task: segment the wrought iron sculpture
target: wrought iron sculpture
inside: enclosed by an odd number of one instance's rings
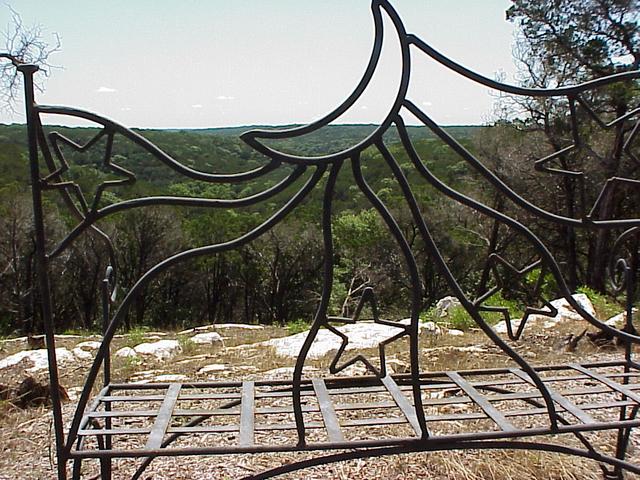
[[[498,91],[526,97],[567,99],[575,142],[534,163],[537,171],[570,177],[583,188],[582,173],[557,166],[555,160],[581,146],[576,110],[582,109],[603,128],[635,120],[624,147],[629,156],[640,125],[638,107],[609,123],[602,122],[585,100],[586,93],[612,83],[639,79],[640,72],[624,73],[570,87],[542,90],[514,87],[485,78],[453,62],[407,31],[388,0],[371,0],[375,32],[373,49],[365,73],[351,95],[326,117],[305,126],[282,130],[253,130],[242,135],[242,139],[269,160],[254,170],[232,174],[210,174],[185,166],[135,132],[99,115],[74,108],[40,105],[34,99],[33,78],[38,66],[16,64],[24,76],[39,279],[45,323],[60,480],[66,478],[68,462],[73,462],[72,477],[80,478],[82,459],[100,459],[103,478],[111,478],[111,459],[130,457],[145,459],[133,478],[138,478],[155,457],[164,456],[296,451],[317,451],[319,455],[253,476],[261,479],[318,464],[398,453],[460,449],[527,449],[557,452],[596,460],[608,478],[621,478],[624,470],[640,474],[640,466],[625,460],[631,429],[639,425],[639,365],[632,357],[632,347],[640,338],[633,324],[632,298],[635,284],[636,254],[611,261],[618,289],[629,293],[625,328],[615,329],[590,314],[573,298],[557,264],[542,240],[517,220],[459,192],[435,176],[413,146],[402,116],[410,112],[506,199],[535,217],[577,229],[626,229],[616,248],[639,233],[640,219],[598,219],[599,203],[620,183],[637,188],[639,181],[632,178],[610,178],[593,206],[573,218],[548,211],[523,198],[481,162],[407,97],[413,55],[424,55],[472,81]],[[324,274],[322,296],[308,336],[298,356],[292,379],[285,381],[131,384],[111,382],[109,345],[137,293],[159,275],[182,261],[239,248],[268,231],[299,205],[327,174],[323,200]],[[361,154],[368,146],[378,149],[400,188],[431,259],[478,327],[512,360],[517,367],[463,371],[423,372],[419,365],[418,330],[422,288],[413,251],[390,211],[367,183],[362,173]],[[351,168],[357,186],[381,216],[404,256],[412,286],[409,324],[379,319],[373,289],[366,289],[352,319],[327,315],[333,277],[332,203],[337,177],[342,168]],[[166,259],[147,271],[121,300],[116,301],[117,268],[114,249],[108,236],[96,227],[98,221],[117,212],[153,205],[174,205],[225,209],[254,205],[284,191],[306,175],[306,181],[275,214],[255,228],[228,242],[187,250]],[[112,259],[102,285],[104,336],[67,432],[64,428],[54,339],[48,265],[84,233],[96,235],[108,244]],[[509,339],[520,338],[530,314],[556,315],[549,301],[527,308],[524,319],[515,330],[506,310],[486,303],[501,286],[499,266],[523,276],[536,267],[552,275],[568,303],[590,324],[620,340],[625,347],[624,359],[609,362],[532,367],[486,321],[482,313],[497,310],[506,316]],[[432,236],[405,173],[385,144],[384,133],[395,129],[416,173],[442,194],[511,229],[538,251],[537,262],[518,268],[496,254],[491,257],[497,284],[474,299],[466,295],[448,268]],[[379,63],[385,35],[399,42],[402,60],[401,81],[387,117],[362,142],[336,153],[313,158],[285,153],[267,145],[268,141],[303,136],[326,126],[347,111],[363,95]],[[127,138],[170,168],[190,179],[212,183],[234,183],[258,178],[286,164],[292,167],[289,174],[275,186],[252,196],[232,200],[159,196],[131,199],[100,207],[104,190],[135,182],[135,175],[113,162],[112,148],[115,135]],[[349,339],[333,325],[356,321],[366,301],[371,304],[375,321],[398,329],[396,334],[379,345],[380,368],[364,356],[344,357]],[[68,168],[62,146],[84,152],[106,137],[104,165],[121,178],[102,183],[89,199],[75,182],[63,179]],[[333,374],[358,361],[367,365],[374,374],[362,377],[303,378],[303,366],[318,331],[323,327],[341,337],[342,344],[329,368]],[[42,209],[42,192],[56,189],[79,223],[58,245],[48,246]],[[83,146],[58,133],[45,134],[41,117],[52,114],[85,119],[101,126],[99,133]],[[385,367],[385,346],[407,337],[412,368],[408,374],[390,376]],[[431,408],[446,405],[452,400],[427,395],[454,387],[464,393],[454,401],[476,407],[474,413],[429,414]],[[406,435],[352,440],[344,431],[386,425],[406,425]],[[604,430],[618,432],[614,455],[603,454],[584,433]],[[340,419],[340,412],[384,408],[385,417],[356,420]],[[335,402],[338,395],[386,395],[389,400],[363,404]],[[430,422],[458,421],[467,427],[442,435],[430,429]],[[277,429],[295,432],[292,441],[274,445],[262,433]],[[552,443],[548,435],[573,434],[585,448]],[[132,416],[153,419],[150,428],[128,428],[119,421]],[[293,421],[256,423],[255,415],[293,414]],[[116,446],[118,436],[131,435],[147,439],[134,448]],[[215,444],[188,443],[199,434],[220,434],[223,441]],[[610,393],[615,399],[578,404],[576,397]],[[179,402],[206,401],[214,408],[177,408]],[[101,370],[105,373],[101,392],[89,402]],[[590,381],[593,386],[576,390],[570,387],[576,381]],[[159,408],[130,409],[145,402],[161,403]],[[606,410],[615,414],[605,420],[589,412]],[[527,402],[531,409],[508,407],[511,401]],[[192,419],[176,427],[171,423],[175,417]],[[227,434],[237,434],[237,444],[228,444]],[[539,298],[540,284],[535,284],[531,294]],[[215,418],[228,419],[227,423],[206,423]],[[389,32],[383,28],[385,16],[391,22]]]

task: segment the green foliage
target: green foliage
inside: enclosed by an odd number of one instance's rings
[[[540,287],[540,294],[545,298],[550,299],[555,298],[558,294],[559,289],[555,278],[552,274],[547,272],[541,282]],[[525,279],[526,283],[530,285],[536,285],[539,280],[541,273],[541,268],[535,268],[526,274]]]
[[[123,381],[128,380],[138,369],[138,367],[144,362],[141,358],[136,356],[136,357],[114,358],[114,365],[112,369],[117,377]]]
[[[377,244],[384,233],[378,214],[374,209],[367,209],[355,213],[351,212],[344,212],[336,218],[333,227],[333,232],[335,237],[342,247],[355,251],[361,250]]]
[[[436,306],[433,306],[420,314],[420,320],[424,322],[431,321],[447,327],[464,331],[479,327],[463,306],[455,306],[448,309],[446,316],[442,317],[437,316]],[[509,312],[511,318],[518,318],[522,317],[523,307],[517,301],[505,299],[500,292],[497,292],[484,302],[485,305],[506,308]],[[479,312],[488,324],[493,325],[504,319],[503,315],[499,312],[491,312],[483,311]]]
[[[451,328],[466,331],[477,326],[476,322],[473,319],[468,313],[462,306],[456,306],[449,309],[446,317],[446,324]]]
[[[146,343],[146,338],[151,329],[149,326],[141,325],[130,329],[126,335],[126,339],[124,345],[132,348],[142,343]]]
[[[308,199],[273,229],[240,249],[201,257],[175,267],[149,285],[133,301],[124,325],[133,327],[127,341],[131,347],[145,341],[145,334],[151,327],[174,328],[229,321],[286,325],[291,334],[309,328],[309,323],[297,319],[312,318],[321,291],[323,238],[320,224],[324,177]],[[405,315],[410,296],[404,257],[384,222],[355,183],[347,163],[338,178],[333,206],[334,280],[329,313],[350,315],[364,285],[374,287],[382,317]],[[307,177],[307,173],[293,187],[252,208],[142,208],[102,219],[99,226],[113,239],[119,264],[120,300],[147,269],[175,253],[193,247],[222,243],[242,237],[283,205]],[[396,137],[390,136],[386,144],[405,172],[441,253],[462,287],[472,292],[479,267],[486,255],[486,243],[491,225],[477,214],[454,205],[420,176]],[[286,165],[269,174],[237,185],[215,184],[186,180],[119,136],[115,136],[114,161],[138,175],[133,186],[110,186],[103,193],[100,206],[149,195],[168,195],[229,200],[249,196],[271,187],[292,171]],[[65,299],[54,313],[59,330],[99,325],[99,304],[93,272],[100,278],[109,259],[106,247],[102,242],[78,240],[67,264],[52,262],[55,297]],[[142,134],[189,167],[211,172],[240,172],[260,166],[265,161],[228,132],[148,131]],[[366,181],[385,203],[410,242],[425,290],[424,302],[432,302],[446,294],[448,287],[428,256],[400,189],[379,151],[370,147],[361,156]],[[0,126],[0,145],[11,145],[0,153],[7,163],[0,162],[0,209],[7,220],[22,208],[21,224],[23,272],[32,272],[26,149],[23,126]],[[492,198],[478,186],[478,178],[452,149],[433,137],[426,129],[409,129],[419,155],[433,175],[450,186],[487,204]],[[101,143],[84,153],[64,149],[71,166],[64,179],[77,181],[90,202],[98,184],[115,176],[103,168]],[[54,191],[46,193],[48,236],[53,244],[78,223]],[[0,279],[0,328],[7,333],[28,328],[26,321],[17,319],[15,302],[8,302],[16,278],[4,272]],[[62,134],[82,144],[96,134],[95,129],[55,127]],[[352,141],[364,129],[354,126],[332,128],[338,146]],[[476,326],[463,309],[453,310],[447,320],[451,327],[464,329]],[[470,137],[478,128],[449,129],[469,151],[476,149]],[[318,152],[328,139],[324,138],[301,146],[303,153]],[[487,304],[503,305],[515,312],[514,301],[496,297]],[[552,276],[543,281],[544,294],[555,288]],[[491,322],[500,318],[498,314],[482,313]],[[24,292],[32,287],[23,274]],[[526,280],[535,281],[539,272],[533,271]],[[11,260],[1,256],[0,264],[8,266]],[[7,242],[0,253],[12,251]],[[420,318],[427,320],[432,313],[426,312]]]
[[[421,321],[426,322],[430,321],[448,328],[456,329],[466,331],[477,326],[475,322],[465,309],[463,306],[453,306],[447,310],[447,315],[443,317],[437,315],[436,307],[433,306],[421,313],[420,318]]]
[[[500,291],[498,291],[483,303],[487,305],[505,308],[509,311],[509,314],[512,319],[523,317],[524,306],[515,300],[505,299]],[[483,318],[490,324],[495,324],[504,319],[503,315],[499,312],[482,312]]]
[[[436,323],[438,322],[438,318],[436,315],[436,306],[434,305],[430,307],[427,310],[420,313],[419,318],[421,322],[427,322],[431,321]]]
[[[196,352],[198,348],[197,344],[194,343],[191,338],[190,338],[185,335],[178,336],[178,341],[181,348],[181,353],[185,355],[192,355]]]
[[[620,70],[620,57],[638,53],[640,30],[638,22],[640,18],[636,2],[613,0],[513,0],[513,4],[507,11],[507,19],[518,24],[532,56],[538,59],[544,67],[545,75],[552,75],[558,78],[566,77],[567,73],[573,76],[575,81],[579,81],[581,75],[589,76],[616,73]],[[638,57],[627,60],[629,69],[638,66]]]
[[[79,327],[74,327],[72,328],[68,328],[63,331],[63,335],[73,335],[85,337],[95,335],[101,335],[102,331],[98,329],[91,329],[91,330]]]
[[[297,319],[288,322],[284,325],[289,335],[292,335],[304,332],[309,330],[311,325],[310,321],[302,319]]]

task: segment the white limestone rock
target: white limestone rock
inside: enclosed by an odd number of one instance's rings
[[[223,338],[216,332],[209,332],[207,333],[201,333],[197,334],[190,338],[193,343],[201,345],[208,345],[217,344],[224,345]]]
[[[188,329],[178,332],[178,335],[187,335],[200,332],[205,332],[210,331],[216,329],[235,329],[254,330],[258,330],[266,328],[262,325],[252,325],[246,324],[229,323],[225,324],[215,324],[200,326]]]
[[[460,302],[456,297],[452,296],[448,296],[439,300],[436,304],[435,309],[435,315],[441,318],[447,316],[449,310],[456,307],[461,306]]]
[[[626,320],[627,315],[626,312],[622,312],[605,321],[605,324],[612,327],[617,328],[621,328],[623,327]]]
[[[31,367],[26,369],[26,371],[32,373],[48,369],[47,349],[38,349],[36,350],[23,350],[0,360],[0,370],[16,365],[24,360],[25,360],[33,365]],[[58,364],[61,365],[70,362],[77,360],[73,353],[64,347],[60,347],[55,349]]]
[[[155,377],[154,381],[157,382],[182,382],[188,380],[188,376],[183,374],[163,374],[165,375],[160,375]]]
[[[137,358],[138,354],[133,348],[129,347],[123,347],[115,352],[114,354],[116,357],[123,358]]]
[[[559,321],[563,319],[583,320],[583,317],[577,313],[565,298],[560,298],[550,302],[554,307],[558,309],[558,314],[553,318]],[[588,297],[585,294],[580,293],[571,295],[579,306],[592,316],[596,316],[596,313],[592,303]]]
[[[202,375],[207,374],[213,372],[218,372],[226,370],[226,366],[223,364],[209,364],[199,369],[197,373],[198,375]]]
[[[93,354],[89,351],[84,350],[78,347],[76,347],[72,349],[72,351],[73,355],[79,360],[89,360],[93,359]]]
[[[181,351],[181,346],[177,340],[161,340],[151,343],[143,343],[134,347],[135,352],[141,355],[152,356],[160,360],[166,360],[171,358]]]
[[[436,323],[432,321],[427,321],[429,322],[421,322],[419,325],[420,329],[419,327],[420,332],[424,331],[429,334],[438,336],[442,334],[442,329]]]
[[[380,342],[393,336],[400,332],[400,328],[369,322],[358,322],[336,328],[350,338],[345,350],[376,348]],[[292,358],[297,357],[309,332],[302,332],[294,335],[273,339],[258,343],[251,346],[269,346],[274,348],[277,355]],[[328,353],[338,349],[342,343],[342,339],[327,329],[320,329],[308,353],[308,358],[316,359],[321,358]]]
[[[541,328],[546,329],[554,328],[559,323],[567,320],[582,321],[585,319],[578,313],[577,313],[565,298],[558,298],[549,303],[558,310],[556,316],[549,316],[534,314],[529,316],[527,322],[525,329],[531,326],[544,322]],[[580,293],[572,295],[573,299],[588,313],[595,317],[596,314],[593,305],[586,295]],[[506,334],[507,330],[506,321],[501,321],[493,327],[497,333]],[[511,321],[514,332],[520,324],[521,319],[513,319]]]
[[[505,320],[499,322],[493,326],[494,331],[500,334],[508,334],[507,323]],[[513,332],[515,333],[521,322],[521,319],[512,319],[511,322]],[[528,322],[532,320],[530,318]]]
[[[465,334],[462,330],[456,329],[448,329],[447,332],[448,335],[455,336],[464,336]]]
[[[229,323],[225,324],[215,324],[212,326],[216,329],[234,329],[255,330],[261,330],[265,328],[265,326],[261,325],[240,324],[234,323]]]
[[[76,348],[81,349],[86,351],[90,351],[99,349],[101,345],[101,342],[95,341],[86,341],[80,343],[76,345]]]

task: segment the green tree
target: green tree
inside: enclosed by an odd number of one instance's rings
[[[640,64],[640,3],[636,0],[513,0],[513,4],[507,11],[507,19],[517,25],[519,34],[514,51],[521,68],[521,83],[528,87],[545,88],[574,84],[591,79],[638,68]],[[559,151],[573,143],[576,135],[580,138],[580,147],[559,156],[552,167],[565,170],[585,172],[584,191],[576,178],[568,175],[552,175],[545,195],[554,195],[561,202],[556,206],[559,213],[576,219],[588,215],[607,179],[615,177],[634,178],[635,164],[626,157],[624,148],[633,126],[630,121],[622,121],[605,129],[595,117],[605,123],[625,115],[635,108],[639,95],[637,83],[625,82],[602,88],[578,98],[517,98],[512,100],[524,120],[519,126],[542,135],[536,139],[547,146],[540,157]],[[570,286],[574,288],[581,282],[600,290],[604,290],[607,260],[613,237],[612,232],[602,229],[588,238],[581,238],[581,234],[566,226],[557,228],[557,235],[561,242],[560,255]],[[621,188],[603,198],[595,215],[600,219],[620,218],[626,214],[624,197],[629,194]],[[529,162],[536,157],[521,159]]]

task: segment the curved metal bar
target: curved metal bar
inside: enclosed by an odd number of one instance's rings
[[[307,459],[287,464],[246,477],[243,480],[262,480],[305,469],[314,466],[323,465],[362,458],[373,458],[390,455],[442,451],[465,450],[520,450],[543,451],[585,458],[620,468],[633,473],[640,473],[640,467],[628,462],[611,456],[561,445],[523,441],[470,441],[450,444],[424,443],[412,444],[363,450],[349,451]]]
[[[236,239],[223,243],[196,248],[181,252],[157,264],[143,275],[127,293],[105,332],[101,346],[97,351],[95,359],[87,376],[69,432],[65,450],[68,455],[72,447],[74,439],[78,431],[84,410],[86,406],[101,365],[114,334],[136,295],[141,289],[146,287],[151,281],[174,265],[189,259],[226,251],[239,247],[259,237],[279,222],[305,198],[318,182],[326,169],[321,165],[298,192],[279,210],[267,220],[249,232]]]
[[[280,163],[277,159],[273,159],[268,163],[251,171],[229,174],[212,174],[193,169],[180,163],[144,137],[130,129],[121,125],[110,119],[84,110],[69,107],[59,106],[37,105],[35,110],[40,114],[51,114],[78,117],[94,122],[113,132],[118,133],[132,141],[169,167],[179,173],[192,179],[211,183],[238,182],[250,180],[261,176],[277,168]]]
[[[630,437],[632,430],[631,428],[618,429],[618,436],[616,448],[616,454],[617,458],[624,459],[625,456],[629,447]],[[626,408],[622,407],[620,418],[627,418],[633,419],[637,417],[640,405],[637,405],[633,407],[631,412],[628,417],[626,417]],[[619,467],[615,467],[613,474],[614,475],[618,474],[620,469]]]
[[[627,275],[621,275],[621,280],[619,283],[615,277],[616,271],[619,271],[621,266],[622,271],[624,272],[627,266],[625,261],[622,265],[620,262],[623,258],[616,258],[620,249],[625,242],[632,237],[640,234],[640,227],[634,227],[625,231],[617,237],[611,249],[611,253],[608,270],[609,280],[611,286],[615,293],[621,293],[625,288]]]
[[[322,164],[339,160],[345,160],[360,152],[374,143],[388,129],[401,106],[409,85],[410,67],[410,54],[406,31],[398,14],[386,0],[372,0],[372,9],[376,26],[376,35],[374,43],[374,50],[368,67],[360,83],[352,95],[341,106],[325,117],[306,126],[285,130],[254,130],[244,133],[241,137],[248,145],[267,156],[288,163],[307,164]],[[387,116],[375,130],[367,137],[354,146],[333,154],[314,157],[308,157],[284,153],[260,143],[257,138],[287,138],[297,136],[314,131],[323,126],[327,125],[350,107],[363,92],[370,81],[378,61],[382,44],[382,21],[380,13],[380,8],[384,9],[391,20],[397,32],[401,50],[402,62],[402,67],[400,83],[394,103]]]
[[[260,129],[256,129],[245,132],[241,138],[255,138],[280,139],[300,136],[313,132],[337,119],[343,114],[361,97],[372,78],[380,59],[383,41],[383,21],[380,9],[380,1],[373,1],[371,7],[374,24],[374,42],[369,61],[364,73],[359,82],[351,94],[337,107],[332,111],[323,117],[309,124],[292,128],[267,130]]]
[[[321,326],[326,323],[327,314],[333,283],[333,242],[331,224],[333,195],[338,175],[343,163],[337,160],[332,166],[327,182],[323,199],[322,227],[324,248],[323,283],[321,299],[310,329],[296,360],[293,375],[293,391],[292,389],[294,415],[298,437],[298,445],[302,446],[306,444],[304,419],[301,400],[301,386],[304,362]]]
[[[407,241],[394,218],[384,204],[370,187],[363,176],[359,157],[353,157],[352,162],[352,171],[357,184],[365,196],[374,207],[382,218],[401,249],[410,275],[412,288],[411,319],[409,334],[410,344],[412,390],[415,412],[419,423],[423,439],[429,436],[425,418],[420,387],[419,368],[418,328],[419,316],[421,305],[421,284],[416,260]],[[376,145],[393,170],[397,165],[381,139]]]
[[[640,336],[631,334],[614,328],[597,319],[584,310],[573,297],[555,260],[544,244],[526,227],[519,222],[449,187],[432,174],[422,161],[410,140],[405,128],[399,128],[402,143],[416,168],[429,183],[444,194],[460,203],[507,225],[521,234],[533,245],[555,279],[562,294],[573,309],[594,326],[615,336],[634,343],[640,343]],[[518,196],[505,185],[500,190],[506,189],[516,196]],[[398,116],[398,125],[404,125],[403,120]]]
[[[397,178],[403,189],[420,232],[432,258],[445,277],[448,283],[463,306],[487,336],[521,367],[532,379],[544,398],[552,428],[557,430],[557,413],[551,395],[537,373],[522,357],[497,335],[480,314],[477,307],[469,300],[451,272],[441,255],[435,241],[431,235],[414,198],[407,181],[400,170],[401,175]],[[410,140],[402,119],[398,117],[397,122],[398,130],[405,149],[416,167],[427,179],[434,186],[445,193],[449,194],[449,187],[439,182],[428,170],[421,161]]]
[[[195,207],[224,208],[236,208],[250,206],[272,197],[283,191],[303,175],[306,170],[306,166],[297,166],[291,174],[269,189],[247,197],[236,199],[214,199],[179,197],[165,196],[147,197],[122,201],[103,208],[88,216],[69,233],[66,238],[55,247],[50,254],[51,258],[60,255],[75,239],[95,222],[109,215],[130,209],[153,205],[161,205]]]
[[[56,166],[50,151],[48,142],[44,134],[44,129],[39,115],[34,115],[34,121],[37,127],[37,142],[47,167],[51,173],[39,182],[43,185],[46,179],[55,179],[54,174],[59,173],[63,170]],[[94,225],[90,227],[92,234],[98,237],[105,245],[107,249],[109,258],[109,262],[117,272],[117,258],[115,252],[115,248],[109,236],[104,232]],[[85,214],[79,210],[66,188],[60,188],[59,191],[62,197],[64,203],[74,216],[81,222],[86,219]],[[53,258],[50,254],[48,258]]]
[[[459,74],[475,82],[490,88],[514,95],[538,97],[569,96],[575,96],[587,90],[608,85],[615,82],[635,79],[640,78],[640,72],[639,70],[615,74],[594,80],[571,86],[561,87],[550,89],[541,89],[521,87],[510,85],[493,80],[479,74],[451,60],[434,49],[425,42],[413,34],[408,34],[409,43],[414,45],[429,56],[439,63]]]
[[[580,220],[555,214],[542,209],[526,200],[515,192],[452,137],[411,101],[405,99],[404,106],[438,136],[445,143],[492,184],[496,188],[516,204],[532,214],[551,222],[568,226],[583,228],[616,228],[631,227],[640,225],[640,219],[626,220]]]

